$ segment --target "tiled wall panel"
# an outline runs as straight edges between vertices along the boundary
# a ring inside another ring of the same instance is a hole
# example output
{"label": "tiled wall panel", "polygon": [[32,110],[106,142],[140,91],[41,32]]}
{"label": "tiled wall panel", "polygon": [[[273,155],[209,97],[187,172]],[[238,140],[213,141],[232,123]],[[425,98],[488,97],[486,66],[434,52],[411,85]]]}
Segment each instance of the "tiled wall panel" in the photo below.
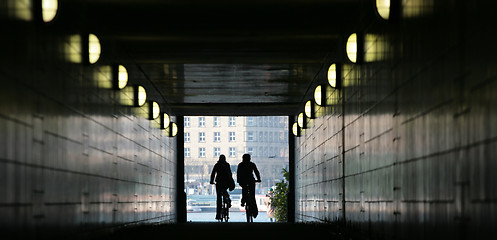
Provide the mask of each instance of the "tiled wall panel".
{"label": "tiled wall panel", "polygon": [[[497,62],[494,57],[496,40],[495,23],[485,20],[496,7],[494,3],[479,1],[469,3],[418,1],[420,5],[416,16],[403,17],[399,20],[387,22],[372,18],[362,25],[363,32],[378,34],[387,39],[390,52],[383,52],[388,57],[381,61],[353,64],[344,59],[343,72],[343,87],[338,92],[339,100],[331,101],[332,94],[327,94],[327,101],[335,104],[317,111],[327,113],[309,121],[308,127],[296,141],[296,218],[300,222],[321,222],[345,224],[352,233],[362,235],[369,239],[468,239],[496,237],[497,211],[496,163],[497,149]],[[366,7],[363,11],[376,11]],[[365,13],[364,18],[373,17]]]}
{"label": "tiled wall panel", "polygon": [[[151,121],[142,116],[145,110],[121,105],[119,101],[121,92],[96,86],[94,76],[105,63],[98,63],[93,66],[66,62],[61,57],[65,35],[44,30],[34,23],[13,22],[8,24],[0,43],[7,47],[0,57],[0,151],[0,227],[19,239],[38,238],[55,235],[72,236],[134,223],[174,222],[176,218],[175,200],[176,162],[176,139],[168,136]],[[137,79],[129,78],[129,85],[137,84]]]}

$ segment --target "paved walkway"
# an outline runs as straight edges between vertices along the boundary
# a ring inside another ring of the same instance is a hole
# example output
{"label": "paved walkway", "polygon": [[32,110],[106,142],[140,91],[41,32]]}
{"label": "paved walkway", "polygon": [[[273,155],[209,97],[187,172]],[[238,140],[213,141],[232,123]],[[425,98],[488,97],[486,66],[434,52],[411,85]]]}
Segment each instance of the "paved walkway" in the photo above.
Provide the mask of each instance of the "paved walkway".
{"label": "paved walkway", "polygon": [[267,239],[279,240],[288,239],[302,239],[306,240],[323,239],[338,240],[342,239],[339,235],[333,232],[329,225],[300,224],[282,223],[253,223],[249,224],[245,223],[186,223],[182,224],[171,224],[155,226],[144,226],[131,228],[116,232],[110,237],[104,239],[120,240],[127,239],[149,239],[154,240],[159,239],[204,240],[213,239],[240,240],[248,239],[252,240]]}

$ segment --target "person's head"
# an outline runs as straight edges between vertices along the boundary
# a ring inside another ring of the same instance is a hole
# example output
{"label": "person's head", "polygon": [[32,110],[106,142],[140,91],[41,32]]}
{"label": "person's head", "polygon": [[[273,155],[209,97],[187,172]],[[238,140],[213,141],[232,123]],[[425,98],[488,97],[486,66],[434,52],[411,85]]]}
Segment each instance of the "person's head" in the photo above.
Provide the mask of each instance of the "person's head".
{"label": "person's head", "polygon": [[219,157],[219,161],[224,162],[226,161],[226,159],[225,155],[221,154]]}
{"label": "person's head", "polygon": [[249,162],[251,158],[252,157],[248,154],[244,154],[242,157],[243,162]]}

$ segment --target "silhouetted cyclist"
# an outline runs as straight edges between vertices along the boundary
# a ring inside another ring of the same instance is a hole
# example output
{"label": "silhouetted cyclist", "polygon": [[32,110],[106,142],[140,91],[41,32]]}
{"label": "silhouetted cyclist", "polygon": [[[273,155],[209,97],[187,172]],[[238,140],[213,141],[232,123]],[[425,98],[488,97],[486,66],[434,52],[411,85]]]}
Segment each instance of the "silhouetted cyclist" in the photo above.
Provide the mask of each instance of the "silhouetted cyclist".
{"label": "silhouetted cyclist", "polygon": [[[242,188],[242,193],[241,206],[243,207],[247,202],[252,202],[254,206],[251,206],[253,210],[253,218],[257,217],[258,213],[255,197],[255,182],[261,182],[260,174],[255,163],[251,162],[251,156],[248,154],[244,154],[242,157],[242,162],[238,164],[237,175],[237,181]],[[250,188],[250,196],[247,196],[247,193]],[[257,179],[257,181],[254,177],[254,172]],[[250,201],[247,197],[251,199]]]}
{"label": "silhouetted cyclist", "polygon": [[231,191],[235,189],[235,184],[232,175],[230,164],[226,160],[225,155],[220,155],[218,162],[214,166],[211,175],[210,180],[210,184],[216,184],[216,192],[217,196],[216,209],[216,220],[221,220],[222,196],[225,195],[229,196],[227,189]]}

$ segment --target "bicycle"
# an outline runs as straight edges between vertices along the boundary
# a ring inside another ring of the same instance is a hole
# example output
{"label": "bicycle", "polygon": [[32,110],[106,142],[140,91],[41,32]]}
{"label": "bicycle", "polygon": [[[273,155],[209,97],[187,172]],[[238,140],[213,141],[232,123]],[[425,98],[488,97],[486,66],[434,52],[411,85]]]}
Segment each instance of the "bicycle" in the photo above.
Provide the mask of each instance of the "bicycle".
{"label": "bicycle", "polygon": [[[255,199],[250,196],[252,196],[250,187],[247,183],[246,187],[247,189],[246,194],[247,194],[244,199],[246,199],[245,207],[247,223],[249,223],[253,222],[254,211],[257,211],[255,205],[256,207],[256,203],[254,201]],[[261,181],[256,181],[256,183],[260,182]]]}
{"label": "bicycle", "polygon": [[226,190],[223,194],[222,199],[221,197],[222,201],[221,207],[222,206],[220,213],[221,214],[220,217],[219,221],[223,223],[223,219],[226,222],[228,222],[229,218],[229,209],[231,206],[231,200],[227,191]]}

